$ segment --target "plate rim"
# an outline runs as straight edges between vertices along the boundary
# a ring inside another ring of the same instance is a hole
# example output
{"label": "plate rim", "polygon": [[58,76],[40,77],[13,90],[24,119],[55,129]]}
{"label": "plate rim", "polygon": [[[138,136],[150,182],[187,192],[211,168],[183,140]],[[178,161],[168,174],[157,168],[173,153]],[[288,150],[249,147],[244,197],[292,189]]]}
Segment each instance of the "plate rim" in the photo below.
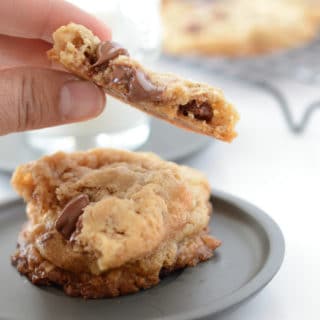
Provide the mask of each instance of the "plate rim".
{"label": "plate rim", "polygon": [[211,199],[217,198],[222,201],[231,204],[241,210],[243,214],[252,219],[264,230],[268,240],[269,249],[267,258],[261,269],[244,285],[230,294],[221,298],[218,306],[210,306],[212,305],[203,306],[199,309],[174,316],[163,317],[162,320],[184,320],[188,319],[197,320],[212,316],[227,310],[227,309],[238,306],[241,303],[251,298],[261,290],[272,280],[279,270],[283,262],[285,254],[285,240],[282,232],[278,224],[264,211],[255,205],[243,199],[223,191],[215,189],[211,189]]}
{"label": "plate rim", "polygon": [[[273,278],[279,270],[282,264],[285,254],[285,242],[283,234],[277,223],[265,212],[261,209],[245,200],[226,192],[212,188],[210,201],[215,199],[229,204],[241,211],[243,215],[248,217],[261,227],[267,237],[269,249],[265,262],[255,275],[244,285],[237,289],[227,296],[221,297],[218,305],[204,305],[200,308],[178,314],[161,317],[161,320],[171,320],[200,319],[220,313],[232,307],[236,307],[241,303],[251,298],[268,284]],[[20,204],[22,199],[17,198],[0,203],[0,211],[6,208]]]}

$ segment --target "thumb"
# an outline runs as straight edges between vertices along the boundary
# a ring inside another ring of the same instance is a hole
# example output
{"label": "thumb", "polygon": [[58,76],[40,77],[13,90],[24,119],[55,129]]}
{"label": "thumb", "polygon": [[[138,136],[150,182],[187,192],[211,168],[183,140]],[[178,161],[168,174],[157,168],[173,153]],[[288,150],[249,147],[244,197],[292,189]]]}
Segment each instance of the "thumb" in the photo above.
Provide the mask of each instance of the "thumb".
{"label": "thumb", "polygon": [[42,69],[22,67],[0,70],[0,135],[14,132],[40,128],[69,123],[88,119],[96,116],[102,112],[105,104],[105,95],[102,90],[90,82],[81,80],[74,76],[64,72]]}

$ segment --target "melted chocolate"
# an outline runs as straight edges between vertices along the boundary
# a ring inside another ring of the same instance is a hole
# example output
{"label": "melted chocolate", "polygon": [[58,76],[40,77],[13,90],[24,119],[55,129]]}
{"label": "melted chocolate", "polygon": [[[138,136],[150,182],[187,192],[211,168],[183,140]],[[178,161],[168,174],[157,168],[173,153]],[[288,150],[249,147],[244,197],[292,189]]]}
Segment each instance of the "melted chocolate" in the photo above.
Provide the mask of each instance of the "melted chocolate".
{"label": "melted chocolate", "polygon": [[148,101],[154,101],[152,102],[160,101],[162,97],[163,89],[152,83],[148,76],[144,71],[140,69],[136,69],[130,66],[118,65],[113,66],[112,78],[112,82],[119,85],[123,85],[127,91],[125,95],[126,99],[131,102]]}
{"label": "melted chocolate", "polygon": [[[112,72],[108,80],[109,81],[114,84],[124,87],[126,91],[122,96],[130,102],[151,101],[155,102],[161,100],[163,88],[160,88],[152,82],[146,73],[142,70],[133,66],[124,64],[116,64],[112,65]],[[96,72],[108,66],[110,61],[121,55],[129,56],[128,51],[115,42],[107,41],[99,44],[96,51],[97,61],[92,66]],[[122,93],[120,89],[118,93]]]}
{"label": "melted chocolate", "polygon": [[78,219],[83,212],[83,210],[89,203],[89,199],[88,195],[84,194],[80,194],[69,201],[62,210],[60,215],[56,222],[55,226],[57,230],[65,239],[69,239],[71,235],[75,230]]}
{"label": "melted chocolate", "polygon": [[184,105],[180,105],[179,108],[179,112],[183,114],[184,116],[188,116],[189,112],[193,114],[195,119],[202,120],[209,122],[212,120],[213,116],[213,112],[211,107],[209,103],[205,102],[200,104],[199,106],[196,101],[197,100],[193,100],[188,103]]}
{"label": "melted chocolate", "polygon": [[117,43],[116,42],[108,41],[104,41],[106,42],[101,42],[98,46],[96,52],[97,57],[97,61],[91,66],[96,67],[103,65],[108,65],[109,61],[121,55],[129,56],[129,54],[127,50]]}
{"label": "melted chocolate", "polygon": [[132,76],[133,70],[130,68],[125,66],[115,65],[112,68],[112,83],[120,85],[125,86],[127,90],[129,90],[129,86],[128,85],[130,80]]}
{"label": "melted chocolate", "polygon": [[158,101],[160,100],[163,92],[163,89],[161,89],[151,82],[151,81],[148,77],[143,71],[138,69],[139,70],[134,70],[134,75],[131,79],[129,85],[128,100],[131,101],[141,101],[145,100]]}

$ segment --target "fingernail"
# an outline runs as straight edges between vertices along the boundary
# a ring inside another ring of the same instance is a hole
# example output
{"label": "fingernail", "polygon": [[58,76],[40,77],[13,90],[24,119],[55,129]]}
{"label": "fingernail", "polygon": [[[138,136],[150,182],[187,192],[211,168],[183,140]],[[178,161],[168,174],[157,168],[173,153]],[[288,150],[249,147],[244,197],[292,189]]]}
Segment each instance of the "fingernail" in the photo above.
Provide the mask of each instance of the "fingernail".
{"label": "fingernail", "polygon": [[104,108],[105,104],[105,96],[99,88],[93,84],[87,81],[76,80],[68,82],[61,88],[60,95],[60,103],[59,105],[62,118],[66,121],[78,121],[87,119],[91,118],[100,114]]}

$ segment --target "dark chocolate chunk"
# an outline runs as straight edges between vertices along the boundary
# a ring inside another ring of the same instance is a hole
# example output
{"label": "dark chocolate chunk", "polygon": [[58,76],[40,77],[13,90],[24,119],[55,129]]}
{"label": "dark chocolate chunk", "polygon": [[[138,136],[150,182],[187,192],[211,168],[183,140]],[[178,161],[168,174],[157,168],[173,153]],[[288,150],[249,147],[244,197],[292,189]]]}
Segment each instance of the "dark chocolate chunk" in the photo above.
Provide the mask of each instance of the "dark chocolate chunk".
{"label": "dark chocolate chunk", "polygon": [[[146,73],[141,69],[119,64],[115,64],[109,67],[113,69],[110,78],[107,80],[115,84],[123,86],[127,91],[125,98],[130,102],[143,101],[160,101],[163,93],[163,88],[160,88],[151,81]],[[98,72],[102,71],[109,66],[110,60],[114,59],[120,55],[124,55],[129,56],[128,51],[115,42],[106,41],[99,44],[97,50],[96,49],[97,61],[92,66],[91,72]]]}
{"label": "dark chocolate chunk", "polygon": [[60,215],[55,224],[56,229],[64,238],[69,239],[71,235],[75,230],[78,219],[83,212],[83,210],[89,203],[89,199],[88,195],[84,194],[80,194],[69,201],[62,210]]}
{"label": "dark chocolate chunk", "polygon": [[193,114],[195,119],[202,120],[209,122],[212,120],[213,116],[213,112],[211,107],[209,103],[208,102],[204,102],[199,105],[197,104],[196,100],[193,100],[184,105],[180,105],[179,107],[179,111],[178,112],[183,114],[184,116],[188,116],[189,112]]}
{"label": "dark chocolate chunk", "polygon": [[103,65],[108,65],[109,61],[121,55],[124,55],[129,56],[129,54],[127,50],[117,43],[116,42],[108,41],[104,41],[106,42],[101,42],[98,46],[96,52],[97,57],[97,61],[91,66],[93,67],[97,67]]}
{"label": "dark chocolate chunk", "polygon": [[159,87],[152,83],[148,76],[147,77],[146,73],[141,70],[135,70],[135,71],[131,79],[129,86],[128,99],[131,101],[146,101],[148,100],[153,101],[157,101],[161,100],[162,92],[163,94],[163,89]]}
{"label": "dark chocolate chunk", "polygon": [[124,65],[113,65],[112,80],[111,78],[112,83],[121,85],[125,87],[127,91],[125,96],[127,100],[131,102],[148,101],[161,101],[162,95],[164,89],[159,87],[152,82],[147,75],[143,70],[137,69]]}

